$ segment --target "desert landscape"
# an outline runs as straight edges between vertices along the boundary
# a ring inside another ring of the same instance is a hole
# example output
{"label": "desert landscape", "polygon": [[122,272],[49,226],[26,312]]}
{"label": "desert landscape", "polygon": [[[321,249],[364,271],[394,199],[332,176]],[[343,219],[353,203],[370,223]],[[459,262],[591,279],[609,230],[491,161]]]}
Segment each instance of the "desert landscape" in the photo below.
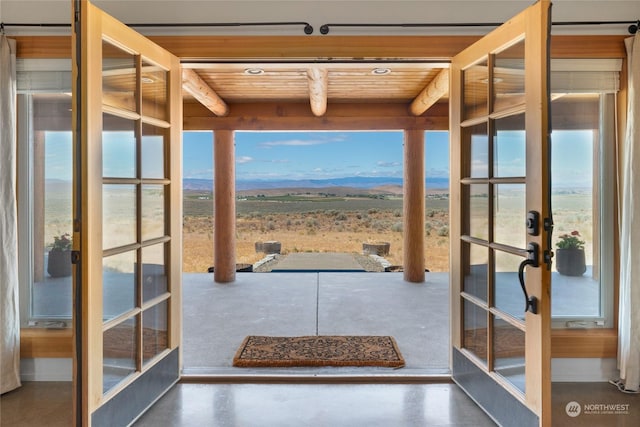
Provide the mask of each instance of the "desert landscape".
{"label": "desert landscape", "polygon": [[[381,188],[363,189],[340,187],[306,189],[297,188],[246,190],[238,192],[236,204],[237,214],[236,257],[238,263],[254,263],[265,256],[255,251],[255,242],[268,241],[281,241],[283,254],[298,252],[333,252],[362,253],[362,243],[390,242],[390,254],[384,257],[393,265],[402,265],[403,226],[402,209],[402,189],[398,186],[386,186]],[[184,190],[184,239],[183,268],[185,272],[203,272],[213,263],[213,193],[200,190]],[[446,271],[448,267],[448,195],[445,190],[433,190],[426,198],[426,266],[432,271]]]}
{"label": "desert landscape", "polygon": [[[294,187],[238,190],[236,201],[237,216],[236,257],[238,263],[255,263],[265,255],[255,251],[255,243],[274,240],[281,242],[283,254],[298,252],[333,252],[362,253],[362,244],[366,242],[390,242],[390,254],[384,257],[393,265],[402,265],[403,218],[402,213],[402,187],[396,183],[368,188],[342,187]],[[213,238],[214,234],[213,195],[210,182],[202,187],[185,185],[183,221],[183,272],[204,272],[214,263]],[[554,191],[553,198],[555,229],[554,241],[562,234],[578,230],[585,242],[587,265],[593,265],[593,236],[593,198],[590,190],[565,188]],[[425,264],[430,271],[449,271],[449,206],[448,189],[428,187],[425,200]],[[71,190],[69,183],[48,182],[46,187],[44,245],[51,244],[54,236],[69,232],[71,228],[70,210]],[[524,200],[518,188],[503,188],[499,193],[496,209],[499,227],[495,236],[504,236],[502,243],[519,246],[524,239],[524,229],[522,235],[510,232],[523,224]],[[109,222],[106,227],[113,232],[109,239],[114,239],[129,228],[123,227],[133,219],[131,192],[108,192]],[[162,192],[154,187],[145,190],[145,217],[149,220],[144,234],[154,236],[158,233],[157,227],[150,227],[161,219],[162,211]],[[472,230],[485,230],[488,201],[485,193],[480,192],[472,196]],[[513,271],[513,266],[504,264],[504,269]],[[161,250],[156,257],[162,257]]]}

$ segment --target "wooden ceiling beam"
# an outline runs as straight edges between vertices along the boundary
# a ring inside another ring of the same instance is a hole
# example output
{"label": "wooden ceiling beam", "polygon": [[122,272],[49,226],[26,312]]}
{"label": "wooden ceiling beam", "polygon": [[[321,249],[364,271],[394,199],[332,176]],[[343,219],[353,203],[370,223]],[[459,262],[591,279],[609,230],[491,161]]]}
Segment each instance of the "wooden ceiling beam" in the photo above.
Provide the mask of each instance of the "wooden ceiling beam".
{"label": "wooden ceiling beam", "polygon": [[228,115],[229,111],[229,107],[221,97],[192,69],[182,69],[182,81],[183,89],[190,94],[203,105],[216,115],[222,117]]}
{"label": "wooden ceiling beam", "polygon": [[309,89],[309,94],[311,109],[315,116],[320,117],[326,113],[327,107],[328,81],[328,69],[313,68],[307,69],[307,74]]}
{"label": "wooden ceiling beam", "polygon": [[306,102],[294,103],[241,103],[233,104],[229,115],[225,117],[216,117],[198,102],[184,102],[184,116],[183,129],[188,130],[278,130],[282,131],[291,130],[378,130],[409,129],[442,130],[448,129],[448,105],[440,103],[432,107],[428,115],[417,117],[410,115],[405,104],[365,103],[333,103],[324,116],[320,117],[314,115]]}
{"label": "wooden ceiling beam", "polygon": [[410,106],[410,111],[413,115],[418,116],[422,115],[425,112],[440,99],[449,92],[449,69],[443,69],[438,74],[420,93],[413,101]]}

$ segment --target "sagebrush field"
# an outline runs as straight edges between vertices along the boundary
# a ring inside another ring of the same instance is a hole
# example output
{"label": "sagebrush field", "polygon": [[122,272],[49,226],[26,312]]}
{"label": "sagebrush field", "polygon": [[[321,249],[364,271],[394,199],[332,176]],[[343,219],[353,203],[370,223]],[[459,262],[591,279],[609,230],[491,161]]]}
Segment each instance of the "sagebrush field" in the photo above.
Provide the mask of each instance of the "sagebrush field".
{"label": "sagebrush field", "polygon": [[[296,194],[267,195],[263,194],[239,196],[236,203],[237,215],[236,255],[238,263],[253,263],[265,255],[255,252],[255,242],[276,240],[282,243],[282,253],[303,252],[336,252],[361,253],[363,242],[390,242],[390,254],[385,258],[394,265],[402,265],[403,224],[402,209],[402,198],[396,195],[352,195],[338,196],[334,193],[322,193],[303,191]],[[199,191],[185,192],[184,202],[184,244],[183,269],[188,272],[203,272],[213,263],[213,206],[211,193]],[[448,267],[448,198],[446,194],[432,193],[426,200],[426,266],[433,271],[446,271]]]}

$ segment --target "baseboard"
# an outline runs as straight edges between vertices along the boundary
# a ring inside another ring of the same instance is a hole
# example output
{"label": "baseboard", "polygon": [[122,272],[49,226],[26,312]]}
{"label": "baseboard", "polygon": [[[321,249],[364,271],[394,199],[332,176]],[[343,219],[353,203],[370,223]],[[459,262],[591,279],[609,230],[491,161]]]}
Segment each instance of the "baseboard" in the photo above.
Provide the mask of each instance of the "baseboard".
{"label": "baseboard", "polygon": [[20,368],[22,381],[72,381],[72,376],[73,368],[72,359],[68,358],[22,358]]}
{"label": "baseboard", "polygon": [[552,382],[605,382],[611,379],[615,379],[619,378],[619,372],[617,368],[617,361],[613,358],[554,358],[552,361]]}

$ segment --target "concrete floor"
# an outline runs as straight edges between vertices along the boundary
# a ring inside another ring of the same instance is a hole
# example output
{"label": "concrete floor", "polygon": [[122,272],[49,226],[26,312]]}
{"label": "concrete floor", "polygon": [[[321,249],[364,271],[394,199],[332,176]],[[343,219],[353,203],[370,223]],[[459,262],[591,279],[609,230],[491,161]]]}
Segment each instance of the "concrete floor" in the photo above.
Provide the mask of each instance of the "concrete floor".
{"label": "concrete floor", "polygon": [[[444,273],[428,273],[425,282],[417,284],[404,281],[401,273],[238,273],[236,282],[229,284],[214,284],[212,275],[184,274],[183,289],[184,310],[183,315],[183,349],[184,375],[215,375],[340,374],[355,375],[369,373],[384,375],[440,375],[449,373],[449,296],[448,275]],[[247,335],[297,336],[302,335],[390,335],[394,337],[406,361],[405,368],[395,370],[388,368],[321,368],[253,369],[232,367],[232,359],[238,347]]]}
{"label": "concrete floor", "polygon": [[[187,273],[183,274],[183,350],[184,374],[192,375],[319,374],[358,374],[365,370],[382,375],[440,375],[449,373],[449,273],[427,273],[425,283],[404,282],[402,273],[275,273],[266,273],[238,273],[235,283],[223,284],[214,283],[212,274]],[[379,368],[321,368],[253,369],[232,367],[233,356],[246,335],[389,335],[394,336],[406,361],[405,368],[394,370]],[[554,286],[552,295],[554,315],[570,316],[580,312],[597,313],[599,304],[598,284],[587,277],[567,277],[553,274]],[[501,273],[498,282],[500,307],[515,316],[522,316],[525,303],[515,273]]]}
{"label": "concrete floor", "polygon": [[[493,422],[456,386],[450,383],[420,384],[194,384],[180,383],[172,389],[137,422],[135,426],[244,426],[306,426],[358,427],[383,426],[406,427],[413,426],[494,426]],[[635,427],[640,425],[640,395],[623,394],[607,383],[555,383],[552,389],[552,425],[559,427]],[[21,388],[0,396],[0,426],[13,427],[59,427],[72,425],[71,400],[71,383],[49,382],[26,382]],[[566,407],[576,401],[582,410],[578,416],[569,417]],[[601,405],[616,405],[619,413],[607,413]]]}

